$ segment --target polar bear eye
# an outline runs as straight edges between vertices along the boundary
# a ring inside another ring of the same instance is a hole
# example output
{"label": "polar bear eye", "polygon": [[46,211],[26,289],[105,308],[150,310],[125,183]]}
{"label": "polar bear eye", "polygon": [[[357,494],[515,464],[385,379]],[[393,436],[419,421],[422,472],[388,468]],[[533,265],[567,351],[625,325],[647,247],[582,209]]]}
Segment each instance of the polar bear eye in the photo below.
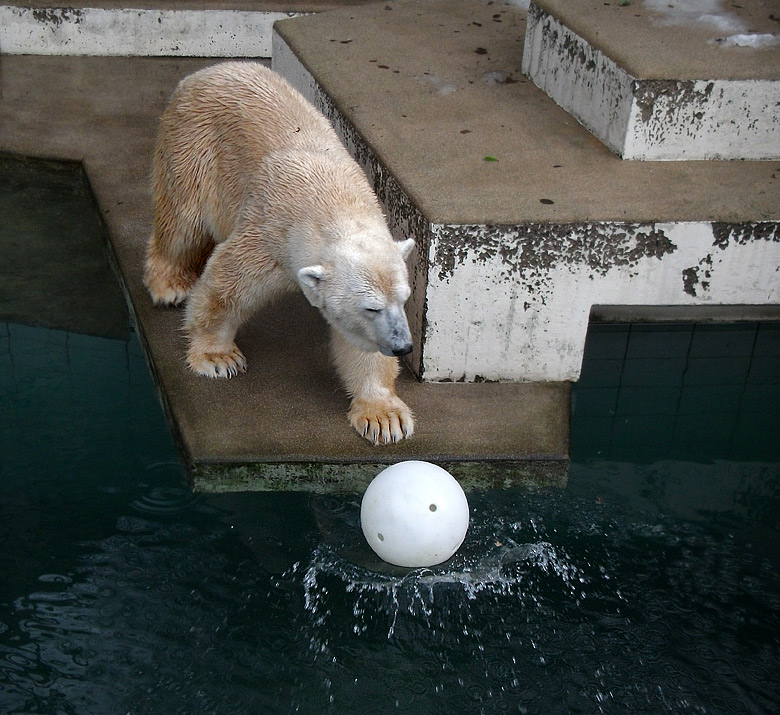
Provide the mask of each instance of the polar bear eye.
{"label": "polar bear eye", "polygon": [[364,307],[364,311],[371,314],[377,314],[381,312],[382,312],[382,308],[376,307]]}

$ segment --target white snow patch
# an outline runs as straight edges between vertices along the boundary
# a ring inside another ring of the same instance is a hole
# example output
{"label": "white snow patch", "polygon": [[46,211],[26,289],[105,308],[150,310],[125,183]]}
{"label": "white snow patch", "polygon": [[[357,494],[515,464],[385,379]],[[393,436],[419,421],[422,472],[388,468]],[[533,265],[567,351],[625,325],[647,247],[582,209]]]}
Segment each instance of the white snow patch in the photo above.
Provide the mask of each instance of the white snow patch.
{"label": "white snow patch", "polygon": [[446,82],[437,76],[425,73],[427,74],[416,75],[412,78],[417,81],[431,86],[438,94],[447,95],[457,91],[457,87],[454,85]]}
{"label": "white snow patch", "polygon": [[657,23],[663,25],[686,24],[694,24],[706,26],[721,33],[738,33],[743,32],[747,29],[741,19],[736,15],[724,9],[722,0],[677,0],[676,2],[667,0],[643,0],[645,7],[659,15]]}
{"label": "white snow patch", "polygon": [[780,45],[780,35],[770,34],[769,33],[763,34],[747,33],[749,34],[736,34],[717,41],[724,46],[731,46],[757,48],[771,47]]}

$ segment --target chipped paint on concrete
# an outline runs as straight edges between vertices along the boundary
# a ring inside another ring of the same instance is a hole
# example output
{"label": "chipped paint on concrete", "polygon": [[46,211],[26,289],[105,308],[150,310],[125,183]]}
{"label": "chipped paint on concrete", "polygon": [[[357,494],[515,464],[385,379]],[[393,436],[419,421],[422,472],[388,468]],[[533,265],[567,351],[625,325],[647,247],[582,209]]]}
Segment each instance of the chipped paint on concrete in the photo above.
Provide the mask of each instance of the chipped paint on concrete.
{"label": "chipped paint on concrete", "polygon": [[641,81],[636,80],[633,86],[634,100],[643,123],[649,123],[659,112],[657,107],[664,105],[662,112],[690,113],[689,120],[701,120],[705,104],[709,101],[715,86],[714,82],[704,82],[667,80]]}
{"label": "chipped paint on concrete", "polygon": [[780,242],[780,226],[774,222],[734,223],[713,222],[714,245],[724,250],[733,242],[743,246],[751,241],[765,241]]}
{"label": "chipped paint on concrete", "polygon": [[470,252],[480,261],[496,255],[501,261],[500,277],[504,278],[519,275],[535,282],[540,291],[545,284],[543,276],[557,265],[587,265],[595,274],[605,275],[613,268],[632,268],[643,258],[653,256],[660,259],[677,248],[661,230],[649,224],[609,223],[553,224],[555,223],[514,226],[438,226],[435,231],[436,249],[433,261],[437,267],[440,281],[453,273],[457,264],[462,264]]}
{"label": "chipped paint on concrete", "polygon": [[270,57],[272,26],[276,20],[292,16],[297,13],[255,11],[104,8],[36,8],[0,5],[0,53],[6,54],[121,56]]}
{"label": "chipped paint on concrete", "polygon": [[[761,257],[768,253],[770,261],[767,267],[771,273],[773,267],[776,275],[780,272],[780,262],[775,255],[779,252],[761,246],[761,242],[780,243],[780,225],[772,222],[756,222],[752,223],[712,223],[713,240],[712,245],[713,250],[702,257],[695,266],[689,266],[682,271],[683,290],[690,296],[709,300],[714,267],[722,265],[724,261],[721,252],[733,253],[733,248],[737,246],[746,249],[741,251],[738,266],[730,261],[733,270],[750,270],[749,262],[751,256]],[[770,278],[766,284],[757,284],[754,276],[750,272],[744,279],[753,284],[753,292],[760,294],[762,290],[766,290],[767,298],[765,302],[770,303],[777,299],[777,284],[780,278]]]}
{"label": "chipped paint on concrete", "polygon": [[724,225],[701,222],[653,224],[585,224],[549,226],[433,226],[427,298],[425,349],[422,374],[426,380],[495,380],[510,381],[577,380],[592,305],[638,306],[769,305],[780,303],[780,244],[775,239],[779,227],[774,223]]}
{"label": "chipped paint on concrete", "polygon": [[631,99],[633,78],[622,70],[613,60],[583,40],[550,15],[532,3],[529,9],[521,69],[531,80],[617,154],[622,155],[631,114]]}
{"label": "chipped paint on concrete", "polygon": [[547,12],[532,4],[530,8],[522,69],[548,95],[576,118],[613,151],[625,159],[647,160],[780,159],[780,82],[768,80],[722,80],[705,78],[687,81],[646,79],[635,77]]}
{"label": "chipped paint on concrete", "polygon": [[709,289],[713,263],[712,254],[707,254],[699,260],[698,265],[687,268],[682,271],[683,288],[684,292],[693,297],[705,296]]}
{"label": "chipped paint on concrete", "polygon": [[635,81],[634,100],[623,154],[624,158],[646,160],[774,159],[780,157],[780,81],[697,80],[693,81]]}
{"label": "chipped paint on concrete", "polygon": [[43,25],[49,25],[52,32],[55,32],[59,26],[69,23],[80,24],[83,16],[83,10],[79,8],[64,8],[35,8],[32,10],[33,18]]}

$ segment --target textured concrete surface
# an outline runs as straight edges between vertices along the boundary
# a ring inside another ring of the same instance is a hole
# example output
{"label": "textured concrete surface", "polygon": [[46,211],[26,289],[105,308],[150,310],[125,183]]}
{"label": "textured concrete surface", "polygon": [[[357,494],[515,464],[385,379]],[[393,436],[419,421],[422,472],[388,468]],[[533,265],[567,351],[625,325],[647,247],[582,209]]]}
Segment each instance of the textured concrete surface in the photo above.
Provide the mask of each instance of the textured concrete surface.
{"label": "textured concrete surface", "polygon": [[317,12],[349,6],[357,6],[366,4],[366,0],[129,0],[70,0],[66,3],[61,0],[17,0],[13,2],[4,2],[3,5],[17,7],[26,7],[40,9],[61,9],[65,10],[89,8],[124,9],[122,8],[165,10],[216,10],[261,11],[293,13],[304,13]]}
{"label": "textured concrete surface", "polygon": [[153,309],[141,281],[143,251],[151,226],[151,206],[148,180],[149,160],[157,119],[178,79],[209,62],[202,60],[0,56],[0,150],[28,156],[66,158],[83,162],[105,220],[113,250],[177,438],[200,490],[277,488],[326,489],[364,486],[380,464],[407,458],[421,458],[451,465],[459,476],[484,484],[516,479],[563,484],[568,456],[568,386],[560,384],[418,384],[407,374],[400,380],[399,393],[415,411],[419,425],[413,439],[390,448],[374,448],[355,434],[345,421],[348,402],[329,369],[325,322],[297,295],[262,313],[239,334],[238,340],[249,361],[249,373],[232,381],[209,381],[186,371],[179,311]]}
{"label": "textured concrete surface", "polygon": [[557,17],[565,17],[567,26],[594,46],[600,49],[634,76],[642,79],[681,80],[707,79],[750,80],[780,79],[780,42],[755,49],[728,44],[728,39],[741,34],[780,36],[780,7],[777,0],[753,0],[744,3],[730,2],[689,3],[654,0],[645,3],[637,0],[624,4],[616,0],[607,3],[602,0],[534,0],[535,4]]}
{"label": "textured concrete surface", "polygon": [[[349,482],[354,487],[364,484],[380,464],[414,456],[453,465],[463,478],[476,475],[486,484],[512,479],[564,482],[568,447],[568,387],[564,384],[420,384],[404,373],[398,391],[417,414],[418,428],[412,441],[376,450],[353,433],[346,423],[347,402],[328,366],[325,328],[320,318],[300,297],[292,297],[258,316],[237,338],[249,361],[249,374],[231,382],[202,380],[185,371],[179,311],[153,309],[141,283],[142,255],[152,220],[147,174],[156,121],[178,79],[213,60],[73,58],[0,56],[0,150],[34,156],[70,158],[84,163],[107,225],[115,255],[173,427],[199,489],[294,488],[329,489]],[[525,17],[511,6],[431,1],[447,22],[408,3],[383,3],[280,23],[287,38],[354,127],[428,222],[450,225],[548,224],[558,226],[580,222],[776,222],[780,211],[777,165],[769,162],[714,162],[629,164],[618,159],[519,73]],[[443,23],[450,32],[432,34]]]}
{"label": "textured concrete surface", "polygon": [[76,0],[66,3],[43,0],[30,0],[0,4],[0,51],[6,54],[26,54],[99,56],[270,57],[272,24],[277,20],[295,14],[321,11],[358,2],[354,0],[335,3],[328,0],[256,0],[165,0],[159,1],[143,0],[127,3],[116,0]]}
{"label": "textured concrete surface", "polygon": [[530,7],[522,67],[525,74],[623,159],[643,160],[780,159],[780,35],[773,32],[780,29],[770,3],[754,2],[748,7],[711,3],[708,14],[690,4],[683,14],[676,5],[648,2],[634,5],[634,12],[626,12],[628,6],[588,2],[562,3],[555,0],[541,0]]}
{"label": "textured concrete surface", "polygon": [[[776,162],[625,162],[616,156],[520,73],[526,14],[508,5],[428,0],[423,3],[378,4],[282,21],[275,28],[339,109],[429,222],[445,224],[507,224],[618,221],[760,221],[780,218],[780,180]],[[499,161],[484,161],[487,155]]]}

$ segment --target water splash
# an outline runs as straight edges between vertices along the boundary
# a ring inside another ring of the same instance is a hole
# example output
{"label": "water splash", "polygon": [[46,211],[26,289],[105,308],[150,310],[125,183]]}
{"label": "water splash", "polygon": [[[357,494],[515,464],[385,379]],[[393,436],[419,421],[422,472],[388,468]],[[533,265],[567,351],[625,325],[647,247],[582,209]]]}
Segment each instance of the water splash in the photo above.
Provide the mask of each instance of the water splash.
{"label": "water splash", "polygon": [[[451,617],[474,607],[474,601],[488,610],[494,608],[496,600],[508,599],[534,607],[539,607],[538,583],[546,580],[546,589],[554,588],[561,595],[576,602],[584,596],[582,589],[587,580],[582,569],[574,563],[563,549],[543,540],[527,543],[517,543],[511,539],[501,540],[494,538],[490,550],[458,555],[442,566],[387,573],[379,572],[346,558],[330,545],[322,544],[315,549],[307,565],[296,564],[292,572],[301,572],[305,610],[314,628],[325,628],[333,615],[332,603],[351,599],[352,632],[357,635],[376,631],[378,622],[386,623],[385,638],[394,637],[401,619],[416,620],[433,629],[452,629]],[[314,650],[323,651],[323,644],[318,641]]]}

